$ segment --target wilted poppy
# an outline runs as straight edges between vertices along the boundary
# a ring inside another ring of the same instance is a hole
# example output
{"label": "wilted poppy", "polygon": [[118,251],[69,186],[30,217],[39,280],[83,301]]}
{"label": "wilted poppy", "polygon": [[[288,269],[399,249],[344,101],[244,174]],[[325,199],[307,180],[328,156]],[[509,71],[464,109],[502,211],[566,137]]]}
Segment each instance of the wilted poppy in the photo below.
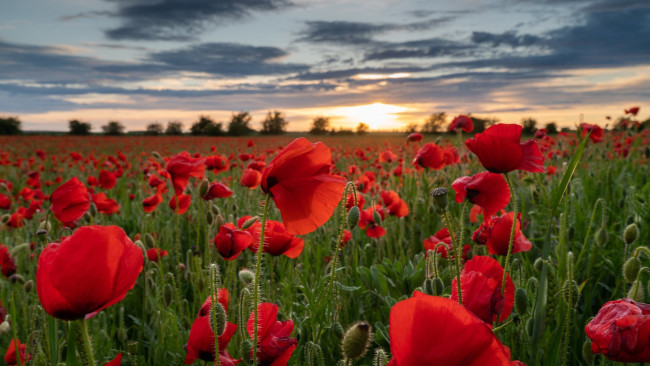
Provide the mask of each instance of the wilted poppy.
{"label": "wilted poppy", "polygon": [[459,130],[469,133],[473,131],[473,123],[470,117],[463,115],[457,115],[452,121],[447,130],[456,132]]}
{"label": "wilted poppy", "polygon": [[472,203],[479,205],[484,210],[484,217],[490,217],[506,206],[510,200],[510,193],[508,185],[502,175],[489,172],[482,172],[472,176],[463,176],[458,178],[451,184],[456,193],[455,197],[456,201],[460,203],[466,198]]}
{"label": "wilted poppy", "polygon": [[391,308],[389,322],[390,346],[393,357],[388,365],[393,366],[427,366],[434,365],[463,366],[510,366],[510,350],[497,339],[492,331],[492,327],[455,301],[445,298],[427,295],[416,291],[413,297],[399,302]]}
{"label": "wilted poppy", "polygon": [[141,249],[132,242],[119,226],[88,226],[80,228],[60,243],[48,244],[39,257],[36,275],[37,292],[41,303],[46,312],[52,316],[64,320],[87,319],[92,317],[102,310],[122,300],[134,285],[143,267],[143,255]]}
{"label": "wilted poppy", "polygon": [[66,225],[70,225],[83,216],[90,207],[90,203],[89,194],[85,186],[76,176],[69,180],[58,187],[50,196],[51,205],[50,209],[57,219]]}
{"label": "wilted poppy", "polygon": [[341,199],[346,183],[346,179],[340,176],[330,174],[332,163],[330,148],[320,142],[312,143],[302,137],[293,141],[283,149],[277,155],[263,170],[261,186],[263,191],[270,194],[281,213],[282,220],[289,233],[300,235],[310,233],[323,224],[330,218]]}
{"label": "wilted poppy", "polygon": [[242,230],[238,230],[233,224],[227,223],[220,227],[219,232],[213,240],[218,252],[224,259],[229,260],[235,259],[247,248],[253,243],[253,236],[250,232]]}
{"label": "wilted poppy", "polygon": [[[473,233],[473,240],[478,244],[487,245],[489,254],[498,255],[507,255],[510,237],[513,221],[514,213],[511,212],[503,214],[499,217],[492,217],[484,220],[480,227]],[[512,253],[528,251],[532,248],[532,244],[524,235],[521,231],[521,221],[519,213],[514,235]]]}
{"label": "wilted poppy", "polygon": [[[290,337],[293,330],[294,325],[292,320],[281,321],[277,321],[278,305],[270,303],[260,303],[258,307],[258,351],[257,355],[259,364],[263,365],[286,366],[288,361],[296,347],[298,342],[295,338]],[[251,313],[247,323],[247,330],[250,337],[254,338],[254,313]],[[250,352],[252,358],[253,349]]]}
{"label": "wilted poppy", "polygon": [[436,170],[442,169],[445,165],[446,158],[443,149],[437,145],[433,143],[427,143],[417,152],[412,162],[413,165],[420,166],[426,168],[430,168]]}
{"label": "wilted poppy", "polygon": [[543,162],[543,158],[536,141],[532,139],[522,143],[520,142],[521,138],[522,126],[514,124],[497,124],[488,128],[482,133],[477,134],[472,138],[465,141],[466,147],[477,156],[485,169],[494,173],[507,173],[514,170],[525,170],[531,172],[544,172]]}
{"label": "wilted poppy", "polygon": [[650,305],[624,298],[620,300],[610,301],[603,305],[596,316],[585,327],[586,334],[592,341],[591,349],[593,353],[601,353],[611,360],[619,362],[650,362]]}
{"label": "wilted poppy", "polygon": [[[465,263],[460,276],[461,280],[462,305],[484,321],[491,324],[499,315],[502,322],[510,315],[514,302],[514,285],[508,274],[506,276],[505,295],[501,294],[502,288],[503,274],[504,270],[496,260],[488,256],[476,256]],[[451,299],[457,301],[458,299],[457,286],[457,280],[455,276],[452,281],[452,288]]]}

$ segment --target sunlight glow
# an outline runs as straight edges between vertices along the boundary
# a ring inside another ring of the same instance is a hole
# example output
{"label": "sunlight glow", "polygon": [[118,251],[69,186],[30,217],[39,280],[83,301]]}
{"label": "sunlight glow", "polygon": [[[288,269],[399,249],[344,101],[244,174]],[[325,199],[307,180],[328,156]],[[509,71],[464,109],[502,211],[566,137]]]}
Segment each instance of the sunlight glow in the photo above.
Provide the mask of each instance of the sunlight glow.
{"label": "sunlight glow", "polygon": [[332,108],[329,112],[334,115],[341,116],[342,122],[349,122],[345,124],[356,126],[360,122],[366,123],[373,130],[380,130],[400,128],[404,123],[400,121],[399,114],[410,110],[409,108],[401,106],[379,103],[372,104],[346,107],[338,107]]}
{"label": "sunlight glow", "polygon": [[405,78],[411,76],[411,74],[409,73],[394,73],[389,75],[383,74],[358,74],[353,77],[354,79],[361,80],[376,80],[387,79]]}

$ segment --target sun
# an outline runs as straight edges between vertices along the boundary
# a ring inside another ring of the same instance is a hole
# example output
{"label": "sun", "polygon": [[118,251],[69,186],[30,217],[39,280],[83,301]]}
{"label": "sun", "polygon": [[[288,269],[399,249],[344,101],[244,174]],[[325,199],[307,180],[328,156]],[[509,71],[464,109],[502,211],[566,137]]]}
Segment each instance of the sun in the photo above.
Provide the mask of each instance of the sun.
{"label": "sun", "polygon": [[380,103],[376,103],[365,105],[334,108],[331,112],[336,115],[341,116],[341,121],[351,125],[355,125],[360,122],[366,123],[372,130],[382,130],[399,128],[402,124],[399,118],[399,114],[409,110],[409,108],[401,106]]}

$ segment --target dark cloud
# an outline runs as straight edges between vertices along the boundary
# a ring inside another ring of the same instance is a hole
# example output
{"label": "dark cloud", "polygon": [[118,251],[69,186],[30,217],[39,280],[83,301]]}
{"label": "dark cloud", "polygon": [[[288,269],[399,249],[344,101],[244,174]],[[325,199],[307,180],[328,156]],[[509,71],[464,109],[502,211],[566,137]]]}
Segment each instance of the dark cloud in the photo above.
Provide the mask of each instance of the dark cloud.
{"label": "dark cloud", "polygon": [[408,67],[389,67],[367,68],[352,68],[346,69],[315,72],[305,72],[290,78],[292,79],[304,81],[333,80],[340,80],[347,79],[358,74],[383,74],[406,73],[410,73],[426,71],[428,69],[414,66],[410,66]]}
{"label": "dark cloud", "polygon": [[255,11],[268,11],[277,10],[291,5],[290,0],[117,0],[118,8],[115,15],[123,19],[122,26],[106,31],[106,36],[115,40],[172,40],[181,41],[194,39],[208,26],[245,18]]}
{"label": "dark cloud", "polygon": [[432,39],[418,40],[405,42],[384,44],[365,54],[364,60],[371,61],[411,58],[434,58],[446,56],[468,56],[472,54],[472,51],[476,49],[476,45],[440,38],[430,38]]}
{"label": "dark cloud", "polygon": [[535,45],[540,43],[542,39],[538,36],[526,34],[520,35],[513,31],[506,32],[499,34],[484,32],[476,32],[472,32],[471,41],[478,44],[489,44],[496,47],[501,45],[505,45],[513,47],[518,47],[523,46],[523,47]]}
{"label": "dark cloud", "polygon": [[115,15],[115,13],[110,11],[90,11],[88,12],[83,12],[71,15],[58,18],[59,21],[70,21],[83,18],[93,18],[105,16],[111,16]]}

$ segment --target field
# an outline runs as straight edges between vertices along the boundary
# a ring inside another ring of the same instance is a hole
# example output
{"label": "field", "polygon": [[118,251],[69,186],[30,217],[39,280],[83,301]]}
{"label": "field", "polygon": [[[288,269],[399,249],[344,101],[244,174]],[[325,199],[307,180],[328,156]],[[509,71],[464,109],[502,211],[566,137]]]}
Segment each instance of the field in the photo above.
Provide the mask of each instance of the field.
{"label": "field", "polygon": [[[403,365],[454,364],[499,365],[518,360],[528,365],[603,365],[640,359],[620,357],[650,352],[648,339],[630,347],[629,331],[647,335],[650,325],[634,323],[621,332],[617,351],[609,350],[612,361],[600,354],[594,355],[584,328],[607,302],[629,297],[643,303],[650,290],[648,281],[650,204],[649,130],[605,131],[600,140],[574,132],[536,137],[544,170],[512,165],[505,181],[492,155],[480,160],[464,143],[473,133],[428,135],[421,141],[407,141],[406,136],[306,136],[305,152],[320,140],[331,152],[333,171],[312,170],[310,157],[282,169],[270,163],[295,137],[208,138],[204,137],[84,137],[60,136],[0,137],[0,213],[4,218],[0,234],[2,275],[0,298],[7,320],[0,327],[0,351],[8,349],[6,363],[44,365],[103,365],[121,355],[121,365],[151,365],[212,364],[215,357],[213,328],[224,331],[214,365],[250,365],[254,356],[261,365],[387,365]],[[466,189],[458,203],[452,184],[457,178],[486,172],[485,164],[492,165],[494,183]],[[98,239],[88,226],[117,225],[129,238]],[[306,172],[327,178],[295,184],[282,183],[282,177]],[[267,229],[259,276],[255,276],[261,225],[265,218]],[[260,296],[258,351],[253,355],[255,294]],[[448,189],[446,209],[431,193],[437,186]],[[12,339],[20,340],[23,358],[11,360]],[[420,151],[430,142],[436,145],[434,154]],[[522,215],[513,231],[511,212]],[[473,270],[480,261],[494,272]],[[488,206],[494,217],[483,217],[482,206]],[[506,287],[502,286],[503,268],[509,273]],[[467,309],[458,306],[458,288]],[[339,203],[344,186],[347,193],[344,205]],[[65,183],[68,191],[52,194]],[[49,243],[62,243],[57,252]],[[139,271],[138,252],[144,257]],[[274,177],[264,173],[274,167]]]}

